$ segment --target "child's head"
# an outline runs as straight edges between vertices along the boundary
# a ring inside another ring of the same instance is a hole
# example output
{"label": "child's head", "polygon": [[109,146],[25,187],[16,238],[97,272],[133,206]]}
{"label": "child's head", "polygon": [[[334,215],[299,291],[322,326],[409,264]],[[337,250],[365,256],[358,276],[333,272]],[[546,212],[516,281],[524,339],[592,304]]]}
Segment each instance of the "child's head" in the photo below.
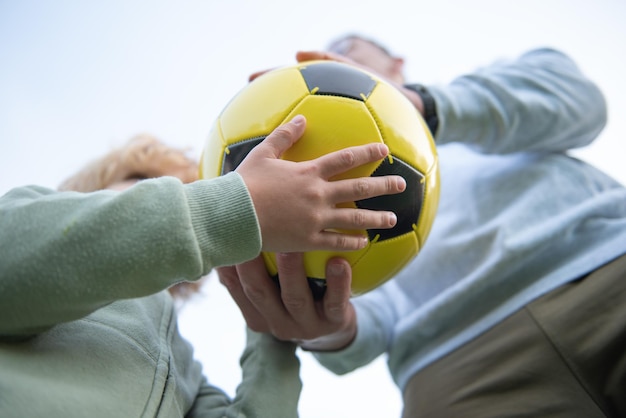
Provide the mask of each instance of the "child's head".
{"label": "child's head", "polygon": [[193,182],[198,179],[198,165],[196,161],[188,157],[184,151],[167,146],[154,137],[145,134],[136,136],[130,140],[122,147],[111,151],[102,157],[91,162],[78,172],[66,180],[59,186],[59,190],[70,190],[82,192],[90,192],[105,189],[124,189],[139,180],[164,176],[175,176],[185,183]]}

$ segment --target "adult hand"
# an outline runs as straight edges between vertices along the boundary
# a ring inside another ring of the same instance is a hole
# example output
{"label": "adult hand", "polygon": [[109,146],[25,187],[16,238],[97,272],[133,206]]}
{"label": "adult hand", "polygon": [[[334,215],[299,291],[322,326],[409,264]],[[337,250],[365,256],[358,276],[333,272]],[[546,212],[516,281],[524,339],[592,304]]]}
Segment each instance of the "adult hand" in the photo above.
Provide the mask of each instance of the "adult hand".
{"label": "adult hand", "polygon": [[257,214],[262,236],[262,250],[277,252],[283,251],[338,250],[356,250],[367,246],[367,237],[357,231],[368,229],[393,228],[397,221],[396,215],[389,211],[379,211],[342,207],[338,204],[384,195],[401,193],[407,185],[401,176],[376,176],[330,181],[333,177],[361,165],[381,160],[387,155],[388,149],[384,144],[376,143],[346,148],[309,161],[296,162],[280,159],[281,155],[302,136],[306,123],[303,116],[296,116],[293,120],[279,127],[249,153],[235,171],[241,175],[249,191]]}
{"label": "adult hand", "polygon": [[327,288],[323,298],[319,300],[314,299],[308,284],[301,253],[281,253],[276,255],[280,287],[270,277],[261,257],[236,266],[221,267],[217,269],[221,283],[225,286],[239,307],[249,327],[256,332],[270,333],[280,340],[296,342],[305,349],[319,351],[337,350],[349,345],[356,335],[356,314],[350,299],[351,269],[347,261],[340,258],[334,258],[328,261],[326,268]]}

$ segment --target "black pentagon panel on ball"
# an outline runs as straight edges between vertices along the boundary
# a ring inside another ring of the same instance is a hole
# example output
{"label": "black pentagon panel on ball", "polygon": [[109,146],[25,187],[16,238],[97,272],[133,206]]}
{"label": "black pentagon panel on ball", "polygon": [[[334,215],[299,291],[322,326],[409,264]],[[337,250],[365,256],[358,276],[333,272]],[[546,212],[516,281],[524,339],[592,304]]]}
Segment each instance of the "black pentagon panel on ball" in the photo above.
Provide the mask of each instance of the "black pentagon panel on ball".
{"label": "black pentagon panel on ball", "polygon": [[317,63],[302,67],[300,70],[309,90],[316,95],[331,95],[345,97],[363,101],[369,97],[377,82],[367,74],[361,71],[344,64],[329,61],[325,62]]}
{"label": "black pentagon panel on ball", "polygon": [[265,136],[250,139],[227,146],[229,151],[224,153],[221,176],[222,175],[235,170],[238,166],[245,158],[252,149],[265,139]]}
{"label": "black pentagon panel on ball", "polygon": [[372,229],[367,231],[370,240],[373,240],[379,234],[379,241],[390,239],[413,231],[413,225],[417,224],[423,203],[424,197],[424,175],[410,165],[399,159],[394,157],[392,163],[386,157],[371,176],[399,175],[404,178],[407,186],[404,192],[398,194],[381,196],[373,198],[356,201],[356,206],[360,208],[374,210],[384,210],[393,211],[397,217],[397,225],[390,229]]}

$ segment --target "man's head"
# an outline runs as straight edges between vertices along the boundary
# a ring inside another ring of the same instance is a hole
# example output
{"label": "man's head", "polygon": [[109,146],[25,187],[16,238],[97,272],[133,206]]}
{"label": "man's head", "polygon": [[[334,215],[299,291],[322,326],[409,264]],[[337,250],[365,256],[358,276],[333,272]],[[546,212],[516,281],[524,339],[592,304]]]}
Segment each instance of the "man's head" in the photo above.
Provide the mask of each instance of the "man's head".
{"label": "man's head", "polygon": [[328,47],[328,51],[345,56],[357,63],[369,68],[373,72],[390,81],[400,84],[404,84],[404,62],[403,58],[395,56],[386,48],[375,41],[355,34],[350,34],[341,37],[333,41]]}

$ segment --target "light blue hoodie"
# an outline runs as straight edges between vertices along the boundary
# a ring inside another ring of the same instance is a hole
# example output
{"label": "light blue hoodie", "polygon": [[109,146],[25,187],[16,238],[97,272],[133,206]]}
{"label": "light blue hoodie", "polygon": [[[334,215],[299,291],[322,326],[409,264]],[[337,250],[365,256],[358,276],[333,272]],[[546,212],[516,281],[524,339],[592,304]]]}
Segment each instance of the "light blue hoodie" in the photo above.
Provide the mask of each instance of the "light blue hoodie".
{"label": "light blue hoodie", "polygon": [[358,331],[355,341],[341,352],[316,354],[321,363],[337,373],[345,373],[368,363],[381,354],[387,353],[390,371],[399,388],[403,388],[414,373],[466,343],[536,298],[603,265],[626,252],[626,188],[596,169],[567,155],[567,150],[590,144],[605,126],[607,116],[606,103],[599,89],[581,73],[572,60],[553,49],[538,49],[527,53],[515,60],[499,62],[457,79],[447,86],[428,86],[437,104],[439,124],[435,137],[438,146],[441,174],[441,197],[438,213],[426,244],[414,261],[386,285],[353,300],[357,311]]}

